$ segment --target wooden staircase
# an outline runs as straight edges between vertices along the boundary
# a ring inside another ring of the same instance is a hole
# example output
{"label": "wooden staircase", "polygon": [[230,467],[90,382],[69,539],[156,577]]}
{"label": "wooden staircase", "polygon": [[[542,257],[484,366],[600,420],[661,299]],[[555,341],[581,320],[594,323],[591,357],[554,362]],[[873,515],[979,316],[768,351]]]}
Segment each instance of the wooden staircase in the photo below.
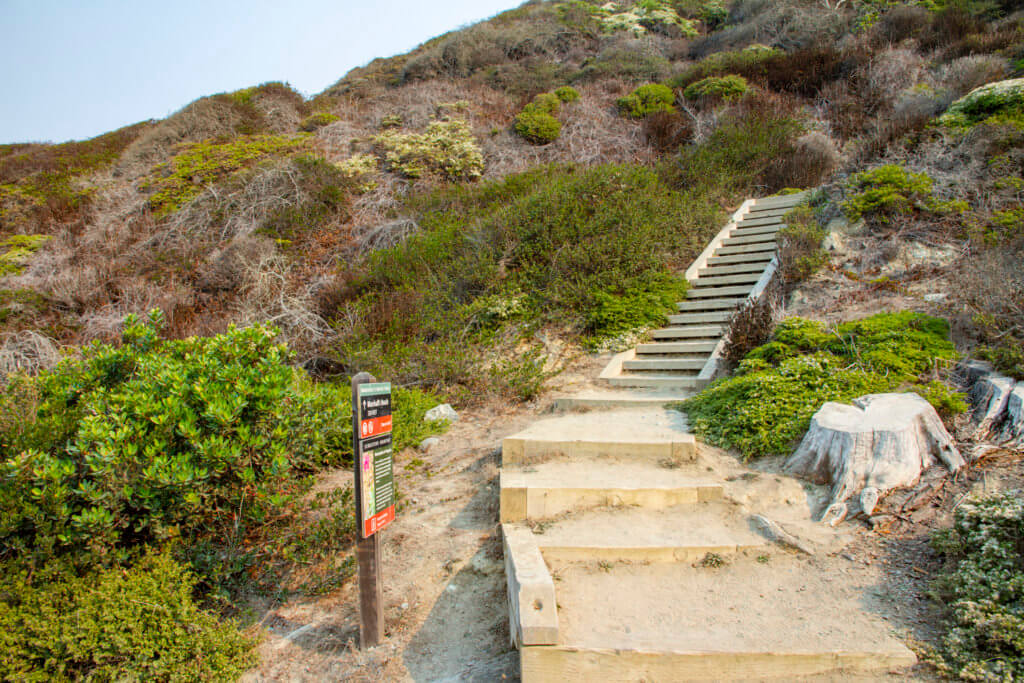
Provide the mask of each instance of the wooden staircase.
{"label": "wooden staircase", "polygon": [[602,374],[601,378],[613,386],[670,392],[684,396],[700,390],[719,373],[721,351],[727,324],[734,310],[746,300],[761,297],[776,271],[777,233],[783,227],[782,216],[805,199],[805,193],[800,193],[746,201],[686,272],[690,287],[686,300],[678,304],[679,314],[668,316],[668,326],[651,332],[652,340],[615,357]]}

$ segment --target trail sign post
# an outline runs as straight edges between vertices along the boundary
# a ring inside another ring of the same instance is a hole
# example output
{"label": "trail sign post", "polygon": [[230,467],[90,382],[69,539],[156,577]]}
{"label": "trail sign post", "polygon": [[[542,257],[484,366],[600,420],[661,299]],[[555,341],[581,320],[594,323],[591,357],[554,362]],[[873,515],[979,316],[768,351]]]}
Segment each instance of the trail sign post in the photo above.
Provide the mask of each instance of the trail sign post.
{"label": "trail sign post", "polygon": [[359,574],[361,629],[360,644],[363,648],[379,645],[383,635],[383,608],[381,570],[381,547],[378,533],[395,519],[395,494],[393,472],[391,387],[389,383],[380,383],[367,373],[360,373],[352,379],[353,441],[354,449],[356,519],[359,531],[357,550]]}

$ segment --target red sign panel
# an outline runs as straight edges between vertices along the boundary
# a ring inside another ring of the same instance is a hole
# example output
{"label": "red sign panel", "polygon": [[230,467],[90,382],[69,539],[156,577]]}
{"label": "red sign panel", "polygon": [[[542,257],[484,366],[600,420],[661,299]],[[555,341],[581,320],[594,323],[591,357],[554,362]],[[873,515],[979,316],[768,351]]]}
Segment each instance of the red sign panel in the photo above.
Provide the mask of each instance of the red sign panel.
{"label": "red sign panel", "polygon": [[360,426],[360,438],[365,439],[392,431],[392,415],[386,415],[386,416],[362,420]]}

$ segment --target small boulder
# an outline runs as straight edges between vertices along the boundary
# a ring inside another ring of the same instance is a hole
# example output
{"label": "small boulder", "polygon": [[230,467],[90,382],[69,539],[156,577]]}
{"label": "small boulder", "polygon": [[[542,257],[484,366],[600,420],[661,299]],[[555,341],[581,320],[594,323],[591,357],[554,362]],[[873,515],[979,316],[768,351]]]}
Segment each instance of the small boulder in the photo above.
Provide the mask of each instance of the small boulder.
{"label": "small boulder", "polygon": [[454,422],[458,420],[459,416],[456,410],[449,404],[441,404],[427,411],[425,415],[424,420],[428,422],[437,422],[445,420],[449,422]]}
{"label": "small boulder", "polygon": [[436,437],[428,437],[421,442],[418,446],[418,450],[425,453],[429,451],[440,443],[440,438]]}

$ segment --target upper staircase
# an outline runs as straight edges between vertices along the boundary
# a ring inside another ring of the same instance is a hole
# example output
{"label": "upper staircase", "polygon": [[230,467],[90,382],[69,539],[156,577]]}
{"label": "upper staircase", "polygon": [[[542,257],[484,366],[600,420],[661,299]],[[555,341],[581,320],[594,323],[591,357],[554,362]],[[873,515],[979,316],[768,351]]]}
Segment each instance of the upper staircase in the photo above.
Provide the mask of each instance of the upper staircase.
{"label": "upper staircase", "polygon": [[777,261],[777,233],[784,225],[782,217],[805,198],[806,192],[746,201],[685,273],[690,285],[686,300],[678,303],[678,314],[668,316],[668,326],[651,332],[652,340],[615,357],[600,376],[610,385],[673,393],[679,398],[700,390],[717,375],[727,325],[734,310],[748,299],[756,299],[762,295],[775,273]]}

